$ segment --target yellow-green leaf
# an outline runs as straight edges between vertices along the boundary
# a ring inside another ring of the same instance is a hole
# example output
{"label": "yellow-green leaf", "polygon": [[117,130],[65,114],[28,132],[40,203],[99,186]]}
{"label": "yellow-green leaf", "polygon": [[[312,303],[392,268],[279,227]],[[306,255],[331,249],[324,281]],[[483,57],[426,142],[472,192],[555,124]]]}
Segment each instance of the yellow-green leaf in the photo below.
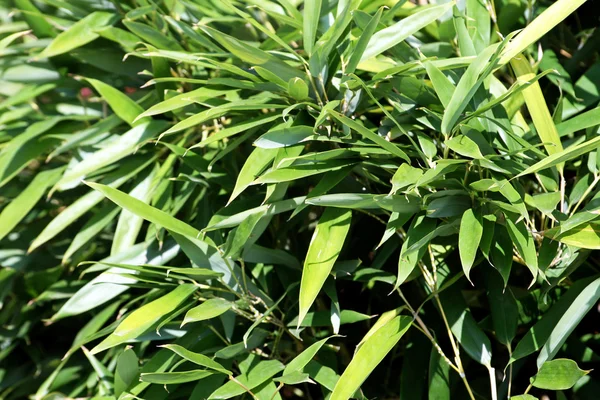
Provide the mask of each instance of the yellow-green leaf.
{"label": "yellow-green leaf", "polygon": [[95,354],[130,340],[134,339],[145,332],[158,322],[164,317],[175,311],[197,288],[194,284],[184,284],[178,286],[171,292],[141,307],[133,312],[120,323],[113,333],[92,349],[91,353]]}
{"label": "yellow-green leaf", "polygon": [[[563,150],[562,144],[557,130],[543,95],[539,82],[535,81],[522,91],[523,96],[537,132],[548,154],[551,155],[559,152]],[[528,61],[524,56],[520,56],[511,59],[511,65],[518,80],[526,82],[534,80],[536,75]],[[564,163],[559,163],[557,166],[561,171]]]}
{"label": "yellow-green leaf", "polygon": [[182,326],[188,323],[193,322],[201,321],[213,318],[218,316],[224,313],[230,309],[233,305],[232,303],[226,300],[219,298],[213,298],[207,300],[201,304],[189,310],[186,314],[182,323]]}
{"label": "yellow-green leaf", "polygon": [[549,7],[536,18],[524,29],[515,37],[505,49],[500,59],[500,66],[508,63],[511,59],[519,54],[553,28],[583,4],[587,0],[558,0]]}

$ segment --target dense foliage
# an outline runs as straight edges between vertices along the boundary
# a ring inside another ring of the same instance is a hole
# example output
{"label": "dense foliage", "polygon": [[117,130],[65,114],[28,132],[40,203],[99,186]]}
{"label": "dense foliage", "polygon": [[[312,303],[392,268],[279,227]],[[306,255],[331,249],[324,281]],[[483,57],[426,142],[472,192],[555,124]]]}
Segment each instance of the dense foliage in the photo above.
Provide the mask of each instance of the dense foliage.
{"label": "dense foliage", "polygon": [[598,2],[579,0],[475,0],[416,2],[396,0],[2,0],[0,10],[0,399],[132,398],[153,399],[351,399],[597,399],[600,387],[596,372],[600,351],[599,318],[600,278],[596,249],[600,249],[600,78]]}

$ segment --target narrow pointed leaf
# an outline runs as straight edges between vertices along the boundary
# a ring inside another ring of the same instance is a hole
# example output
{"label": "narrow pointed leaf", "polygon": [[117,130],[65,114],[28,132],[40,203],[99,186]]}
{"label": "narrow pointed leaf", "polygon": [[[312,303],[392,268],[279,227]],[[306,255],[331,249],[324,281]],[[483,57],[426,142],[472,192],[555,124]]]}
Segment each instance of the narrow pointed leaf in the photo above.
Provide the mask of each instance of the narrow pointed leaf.
{"label": "narrow pointed leaf", "polygon": [[313,234],[306,257],[304,265],[300,289],[300,307],[298,323],[300,324],[306,315],[324,284],[336,260],[339,256],[347,234],[350,228],[351,218],[352,214],[350,210],[346,210],[330,207],[325,209]]}
{"label": "narrow pointed leaf", "polygon": [[412,318],[404,316],[397,316],[376,329],[372,329],[373,331],[369,338],[363,343],[355,354],[350,363],[336,384],[331,397],[332,400],[346,400],[350,399],[377,366],[393,348],[408,329],[410,329]]}
{"label": "narrow pointed leaf", "polygon": [[120,323],[113,333],[92,349],[91,353],[96,354],[110,348],[130,340],[134,339],[142,334],[149,329],[161,319],[176,310],[178,306],[182,303],[197,290],[196,286],[189,284],[185,284],[176,287],[173,291],[141,307],[133,312]]}

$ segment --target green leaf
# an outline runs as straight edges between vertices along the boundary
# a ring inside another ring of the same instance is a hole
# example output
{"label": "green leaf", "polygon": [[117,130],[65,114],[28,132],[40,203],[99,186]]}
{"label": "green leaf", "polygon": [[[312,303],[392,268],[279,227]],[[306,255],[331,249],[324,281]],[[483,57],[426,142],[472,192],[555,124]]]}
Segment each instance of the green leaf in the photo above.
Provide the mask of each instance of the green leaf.
{"label": "green leaf", "polygon": [[535,387],[550,390],[567,390],[572,388],[578,380],[589,373],[590,371],[581,370],[575,361],[567,359],[557,359],[552,361],[548,361],[543,364],[536,375],[531,380],[531,384]]}
{"label": "green leaf", "polygon": [[55,186],[59,190],[69,189],[78,184],[82,179],[104,167],[114,163],[134,153],[138,147],[156,136],[165,126],[165,122],[154,121],[137,125],[125,133],[112,143],[76,164],[73,168],[67,170],[62,178]]}
{"label": "green leaf", "polygon": [[308,55],[312,54],[318,28],[319,24],[321,6],[322,0],[304,0],[303,23],[303,43],[304,49]]}
{"label": "green leaf", "polygon": [[478,145],[474,141],[468,137],[463,135],[458,135],[445,142],[446,146],[458,154],[467,157],[476,159],[480,159],[484,158],[484,157],[480,150]]}
{"label": "green leaf", "polygon": [[383,10],[381,6],[372,18],[362,32],[353,50],[347,65],[346,64],[345,72],[347,75],[354,73],[364,54],[379,24]]}
{"label": "green leaf", "polygon": [[480,77],[486,70],[489,70],[490,60],[498,50],[498,44],[494,44],[483,50],[469,65],[455,89],[453,95],[444,112],[441,126],[441,130],[444,135],[449,135],[459,119],[461,114],[479,87],[482,81]]}
{"label": "green leaf", "polygon": [[561,199],[561,195],[560,192],[550,192],[536,195],[531,198],[531,204],[543,213],[547,215],[551,215],[555,210]]}
{"label": "green leaf", "polygon": [[173,217],[167,213],[151,206],[131,196],[109,186],[91,182],[86,182],[87,185],[99,192],[121,207],[153,223],[163,227],[170,231],[178,233],[185,236],[196,237],[200,237],[200,232],[191,226]]}
{"label": "green leaf", "polygon": [[59,34],[36,58],[48,58],[69,52],[82,46],[94,40],[100,36],[95,31],[102,27],[112,25],[116,20],[116,15],[111,13],[97,11],[88,15],[84,18],[78,21],[65,31]]}
{"label": "green leaf", "polygon": [[426,250],[426,246],[421,246],[418,251],[409,252],[407,251],[420,241],[427,234],[436,228],[436,221],[423,215],[421,215],[414,218],[407,232],[406,240],[404,242],[401,248],[398,263],[398,272],[396,284],[396,288],[407,280],[406,279],[410,276]]}
{"label": "green leaf", "polygon": [[217,30],[204,25],[198,27],[235,56],[253,66],[260,66],[284,80],[286,82],[295,77],[302,77],[302,74],[296,69],[272,55],[257,48],[249,45],[231,36],[225,34]]}
{"label": "green leaf", "polygon": [[478,325],[464,301],[461,292],[454,287],[444,291],[440,296],[442,306],[453,334],[469,356],[479,363],[489,368],[492,356],[491,344],[488,338]]}
{"label": "green leaf", "polygon": [[214,89],[206,87],[201,87],[201,88],[180,94],[153,105],[147,110],[136,116],[134,122],[140,119],[150,116],[162,114],[182,108],[196,102],[201,102],[223,96],[226,96],[236,92],[235,90],[227,91]]}
{"label": "green leaf", "polygon": [[600,106],[593,109],[588,111],[587,111],[567,120],[562,122],[555,126],[560,136],[565,136],[573,133],[593,126],[600,125]]}
{"label": "green leaf", "polygon": [[483,226],[481,216],[479,212],[475,213],[473,209],[467,209],[462,216],[459,234],[459,241],[458,243],[460,259],[465,276],[470,280],[469,273],[475,260],[477,252],[483,233]]}
{"label": "green leaf", "polygon": [[408,164],[404,163],[398,167],[391,180],[392,186],[392,192],[395,192],[408,186],[416,184],[423,174],[423,169],[415,168]]}
{"label": "green leaf", "polygon": [[450,375],[451,373],[449,364],[441,357],[437,349],[432,348],[429,359],[429,377],[428,398],[432,400],[451,400],[450,394],[451,392],[450,383]]}
{"label": "green leaf", "polygon": [[124,392],[128,390],[139,377],[139,360],[135,353],[132,349],[127,349],[118,356],[115,374],[114,390],[116,396],[120,396]]}
{"label": "green leaf", "polygon": [[184,284],[178,286],[171,292],[139,308],[133,312],[122,321],[113,333],[92,349],[91,353],[96,354],[125,342],[136,338],[148,330],[162,318],[173,312],[190,296],[198,289],[195,285],[188,284]]}
{"label": "green leaf", "polygon": [[366,60],[376,56],[400,43],[410,36],[419,31],[442,16],[455,5],[453,1],[442,5],[428,7],[423,10],[419,11],[408,17],[403,19],[395,24],[380,31],[374,34],[368,43],[366,50],[362,56],[361,60]]}
{"label": "green leaf", "polygon": [[138,115],[143,112],[143,108],[125,94],[113,87],[101,81],[90,78],[85,78],[104,99],[108,104],[116,115],[133,127],[133,126],[149,122],[149,120],[143,119],[137,119]]}
{"label": "green leaf", "polygon": [[473,41],[471,37],[467,28],[466,21],[467,18],[456,7],[453,9],[454,19],[453,17],[455,29],[457,31],[458,43],[461,56],[475,56],[477,53],[474,46]]}
{"label": "green leaf", "polygon": [[183,347],[176,344],[168,344],[161,346],[172,351],[184,359],[193,363],[222,373],[226,375],[232,375],[232,372],[226,369],[220,364],[212,359],[202,354],[190,351]]}
{"label": "green leaf", "polygon": [[507,217],[506,221],[506,225],[509,234],[518,252],[525,262],[533,277],[530,285],[532,285],[535,281],[539,272],[535,242],[532,236],[527,229],[523,221],[515,223]]}
{"label": "green leaf", "polygon": [[[44,121],[36,122],[32,124],[25,130],[11,140],[4,146],[3,151],[0,157],[0,187],[13,178],[16,173],[22,168],[32,159],[38,156],[37,152],[30,154],[24,159],[19,157],[28,152],[26,151],[31,148],[36,139],[51,129],[60,122],[60,118],[59,117],[49,118]],[[12,168],[16,164],[18,165],[17,169]]]}
{"label": "green leaf", "polygon": [[560,318],[552,330],[540,352],[537,361],[538,368],[541,368],[544,363],[552,359],[558,352],[569,336],[577,326],[590,309],[597,303],[600,298],[600,278],[597,278],[583,289],[581,292]]}
{"label": "green leaf", "polygon": [[[573,330],[589,309],[584,307],[591,307],[595,293],[600,285],[600,278],[594,279],[585,279],[575,282],[567,292],[561,297],[527,333],[520,341],[512,354],[510,362],[513,362],[535,352],[540,349],[547,343],[550,336],[556,328],[555,337],[563,342],[566,340],[565,333],[569,334]],[[559,327],[559,322],[563,318],[566,325]]]}
{"label": "green leaf", "polygon": [[314,197],[306,200],[306,203],[317,206],[334,207],[354,209],[378,209],[382,207],[375,201],[375,196],[370,194],[350,193],[335,193],[337,194],[323,195]]}
{"label": "green leaf", "polygon": [[[298,323],[298,317],[296,317],[287,325],[290,327],[332,327],[331,319],[331,315],[329,311],[318,311],[314,312],[308,312],[302,323]],[[361,313],[350,310],[342,310],[340,314],[340,325],[351,324],[368,320],[373,317]]]}
{"label": "green leaf", "polygon": [[600,136],[599,136],[584,142],[567,148],[559,152],[553,154],[541,160],[523,171],[516,176],[517,178],[522,176],[556,166],[597,149],[598,145],[600,142]]}
{"label": "green leaf", "polygon": [[424,65],[435,91],[439,98],[443,106],[447,108],[453,96],[455,89],[454,84],[443,74],[441,70],[436,67],[432,62],[428,61],[424,63]]}
{"label": "green leaf", "polygon": [[86,347],[82,347],[83,352],[86,357],[90,363],[92,367],[100,382],[99,389],[100,394],[106,394],[110,393],[113,389],[112,384],[112,375],[110,371],[92,354],[90,352]]}
{"label": "green leaf", "polygon": [[[193,115],[181,121],[163,133],[160,137],[187,129],[203,123],[210,120],[218,118],[232,111],[236,111],[259,110],[272,108],[276,109],[286,107],[280,104],[262,103],[243,101],[238,102],[227,103],[219,106],[213,107],[199,113]],[[269,122],[269,120],[264,118],[257,119],[260,121]]]}
{"label": "green leaf", "polygon": [[308,126],[298,125],[299,126],[285,127],[276,127],[259,137],[254,143],[257,148],[268,149],[280,148],[295,145],[310,139],[314,134],[313,127]]}
{"label": "green leaf", "polygon": [[306,257],[303,269],[299,296],[300,308],[298,322],[299,325],[306,315],[324,284],[334,264],[340,253],[346,237],[350,228],[350,224],[352,215],[351,211],[331,207],[325,209],[313,234]]}
{"label": "green leaf", "polygon": [[466,20],[467,28],[474,44],[476,51],[481,51],[490,44],[491,24],[490,12],[488,11],[487,4],[478,0],[467,0],[466,10],[467,18]]}
{"label": "green leaf", "polygon": [[248,372],[236,377],[231,381],[222,386],[211,394],[209,399],[227,399],[241,395],[247,391],[253,389],[267,381],[276,374],[284,369],[283,364],[276,360],[269,360],[256,363]]}
{"label": "green leaf", "polygon": [[72,240],[68,248],[65,252],[62,261],[65,265],[69,259],[70,260],[74,253],[86,244],[90,240],[104,229],[117,215],[120,209],[113,204],[109,204],[94,214],[86,223]]}
{"label": "green leaf", "polygon": [[487,296],[490,306],[493,326],[496,338],[499,342],[510,348],[512,341],[516,334],[518,326],[518,318],[519,316],[517,303],[510,288],[505,289],[504,283],[500,276],[494,272],[489,272],[486,276]]}
{"label": "green leaf", "polygon": [[45,37],[52,37],[56,35],[55,30],[52,25],[43,18],[36,7],[32,4],[31,0],[15,0],[14,5],[19,9],[23,11],[23,17],[36,36],[40,38]]}
{"label": "green leaf", "polygon": [[169,384],[176,384],[197,381],[205,378],[213,374],[213,371],[201,370],[189,370],[189,371],[154,373],[142,373],[139,379],[143,382],[168,385]]}
{"label": "green leaf", "polygon": [[123,20],[123,24],[133,33],[141,38],[142,40],[159,49],[168,50],[183,50],[177,41],[165,35],[160,31],[149,26],[135,21]]}
{"label": "green leaf", "polygon": [[389,142],[380,136],[376,134],[357,122],[343,115],[330,109],[329,114],[341,123],[359,134],[365,138],[372,141],[384,149],[410,163],[410,160],[404,151],[395,145]]}
{"label": "green leaf", "polygon": [[36,175],[28,186],[4,208],[0,214],[0,241],[15,228],[26,216],[34,207],[37,202],[42,198],[48,187],[54,184],[63,172],[62,168],[55,169],[44,171]]}
{"label": "green leaf", "polygon": [[[54,218],[51,222],[47,224],[39,235],[32,242],[28,250],[30,252],[53,238],[64,230],[98,203],[103,200],[104,196],[100,193],[91,190],[90,192],[80,197]],[[112,189],[120,186],[136,174],[153,160],[142,160],[136,159],[129,162],[124,162],[120,168],[113,173],[101,181]]]}
{"label": "green leaf", "polygon": [[266,172],[255,180],[253,184],[269,184],[293,181],[327,172],[340,170],[355,164],[355,162],[351,160],[330,160],[326,161],[303,164],[293,165],[288,167],[273,169]]}
{"label": "green leaf", "polygon": [[292,360],[287,364],[283,372],[283,376],[285,376],[297,372],[302,371],[307,364],[314,358],[317,353],[322,347],[331,337],[329,337],[314,343],[304,350],[299,354]]}
{"label": "green leaf", "polygon": [[[563,149],[559,135],[547,105],[539,83],[536,81],[521,92],[523,96],[537,132],[549,156],[561,152]],[[526,59],[522,56],[511,59],[511,65],[518,80],[525,81],[530,81],[535,77],[535,73]],[[559,171],[562,171],[563,164],[558,164]]]}
{"label": "green leaf", "polygon": [[298,101],[301,101],[307,98],[309,94],[309,90],[307,84],[300,78],[296,77],[289,80],[288,85],[288,91],[291,97]]}
{"label": "green leaf", "polygon": [[331,396],[331,400],[345,400],[350,399],[366,379],[398,342],[411,325],[412,321],[411,317],[401,316],[397,316],[390,320],[379,326],[375,325],[367,334],[369,336],[358,349],[351,361],[336,384]]}
{"label": "green leaf", "polygon": [[[545,236],[555,240],[557,240],[565,244],[579,248],[590,249],[600,249],[600,229],[599,225],[586,223],[586,224],[577,227],[558,235],[557,229],[552,229],[545,232]],[[595,214],[593,217],[597,217]]]}
{"label": "green leaf", "polygon": [[527,48],[530,45],[537,41],[545,34],[557,25],[586,1],[584,0],[559,0],[555,2],[530,23],[513,39],[503,52],[500,61],[500,65],[504,65]]}
{"label": "green leaf", "polygon": [[274,378],[273,381],[282,383],[288,385],[296,385],[302,383],[314,383],[310,378],[308,373],[304,373],[296,371],[289,374],[285,374],[278,378]]}
{"label": "green leaf", "polygon": [[[267,210],[262,211],[264,212],[253,214],[246,219],[236,228],[229,233],[225,246],[224,256],[227,257],[238,258],[243,249],[253,244],[258,238],[261,232],[259,223],[263,218]],[[257,225],[259,233],[256,235]]]}
{"label": "green leaf", "polygon": [[226,300],[219,298],[213,298],[205,301],[201,304],[189,310],[186,314],[182,323],[182,326],[189,323],[194,322],[206,320],[216,317],[226,312],[232,308],[233,304]]}
{"label": "green leaf", "polygon": [[[111,249],[111,256],[124,251],[134,245],[142,227],[143,219],[142,217],[128,210],[122,210],[116,226]],[[146,204],[150,202],[154,189],[155,179],[157,175],[157,169],[155,166],[147,176],[143,177],[132,190],[128,195]]]}

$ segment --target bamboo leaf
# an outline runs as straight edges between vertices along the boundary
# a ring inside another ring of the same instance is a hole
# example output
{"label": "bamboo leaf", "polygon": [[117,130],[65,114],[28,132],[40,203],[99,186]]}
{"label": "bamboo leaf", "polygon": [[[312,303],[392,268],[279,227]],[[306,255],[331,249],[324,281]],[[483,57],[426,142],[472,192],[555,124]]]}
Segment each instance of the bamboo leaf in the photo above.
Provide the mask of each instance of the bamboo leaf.
{"label": "bamboo leaf", "polygon": [[581,370],[575,361],[567,359],[557,359],[552,361],[548,361],[543,364],[536,375],[531,379],[533,387],[550,390],[567,390],[572,388],[578,380],[589,373],[590,371]]}
{"label": "bamboo leaf", "polygon": [[191,322],[201,321],[217,317],[232,308],[233,305],[230,302],[220,298],[214,298],[207,300],[201,304],[189,310],[186,314],[182,323],[182,326]]}
{"label": "bamboo leaf", "polygon": [[454,6],[454,2],[450,2],[442,5],[428,7],[425,9],[405,18],[393,25],[375,33],[368,43],[367,47],[360,60],[366,60],[376,56],[405,40],[409,36],[419,31],[443,15]]}
{"label": "bamboo leaf", "polygon": [[133,127],[133,126],[149,122],[149,120],[135,118],[143,112],[143,108],[125,94],[109,85],[101,81],[90,78],[85,78],[104,99],[119,118],[126,122]]}
{"label": "bamboo leaf", "polygon": [[560,165],[565,162],[595,150],[600,142],[600,136],[599,136],[577,145],[571,146],[559,152],[553,154],[543,159],[531,166],[527,168],[516,176],[519,177],[532,173],[538,172],[545,169]]}
{"label": "bamboo leaf", "polygon": [[86,182],[87,185],[99,192],[121,207],[149,221],[165,228],[170,231],[186,236],[195,237],[199,236],[200,232],[191,226],[173,217],[167,213],[151,206],[143,202],[112,187],[101,184],[90,182]]}
{"label": "bamboo leaf", "polygon": [[143,373],[139,376],[141,381],[150,383],[167,385],[168,384],[176,384],[197,381],[205,378],[213,374],[213,371],[201,370],[190,370],[188,371],[169,372],[159,373]]}
{"label": "bamboo leaf", "polygon": [[568,16],[584,3],[586,0],[558,0],[549,7],[540,15],[536,18],[511,41],[504,51],[500,60],[499,64],[504,65],[523,51],[530,45],[534,43]]}
{"label": "bamboo leaf", "polygon": [[228,375],[232,375],[232,372],[224,368],[221,364],[202,354],[192,352],[181,346],[176,344],[170,344],[161,346],[170,350],[184,359],[193,363],[222,373]]}
{"label": "bamboo leaf", "polygon": [[112,334],[105,339],[91,350],[91,354],[95,354],[137,337],[149,329],[161,319],[176,310],[178,306],[182,303],[197,290],[196,286],[189,284],[185,284],[176,287],[173,291],[137,309],[122,321]]}
{"label": "bamboo leaf", "polygon": [[300,290],[300,308],[298,322],[300,324],[308,312],[325,282],[327,277],[331,271],[335,262],[339,255],[350,227],[352,212],[330,207],[325,209],[313,234],[306,257],[303,269]]}
{"label": "bamboo leaf", "polygon": [[600,298],[600,277],[585,287],[560,318],[552,330],[540,352],[537,361],[538,368],[541,368],[547,361],[552,360],[570,335],[590,309],[597,303]]}
{"label": "bamboo leaf", "polygon": [[303,23],[303,40],[304,50],[310,55],[312,54],[319,23],[321,7],[321,0],[307,0],[304,2]]}
{"label": "bamboo leaf", "polygon": [[[522,94],[540,139],[549,155],[561,152],[563,148],[558,132],[549,111],[539,83],[536,81],[522,91]],[[511,61],[511,65],[518,80],[525,81],[530,81],[535,78],[535,73],[525,58],[521,57],[514,57]],[[561,162],[558,166],[559,171],[562,171],[563,165]]]}
{"label": "bamboo leaf", "polygon": [[350,363],[336,384],[331,397],[332,400],[346,400],[352,398],[354,393],[398,342],[411,325],[411,318],[403,316],[397,316],[381,325],[382,326],[375,326],[367,333],[370,337],[364,341],[355,354]]}
{"label": "bamboo leaf", "polygon": [[472,209],[467,209],[462,216],[459,234],[459,253],[463,270],[466,276],[470,281],[469,273],[474,263],[479,246],[483,233],[483,226],[480,213],[479,212],[475,213]]}
{"label": "bamboo leaf", "polygon": [[78,48],[100,37],[96,32],[97,29],[114,24],[116,21],[115,15],[107,12],[96,11],[88,15],[74,24],[68,29],[58,35],[54,39],[36,58],[48,58],[63,54]]}

